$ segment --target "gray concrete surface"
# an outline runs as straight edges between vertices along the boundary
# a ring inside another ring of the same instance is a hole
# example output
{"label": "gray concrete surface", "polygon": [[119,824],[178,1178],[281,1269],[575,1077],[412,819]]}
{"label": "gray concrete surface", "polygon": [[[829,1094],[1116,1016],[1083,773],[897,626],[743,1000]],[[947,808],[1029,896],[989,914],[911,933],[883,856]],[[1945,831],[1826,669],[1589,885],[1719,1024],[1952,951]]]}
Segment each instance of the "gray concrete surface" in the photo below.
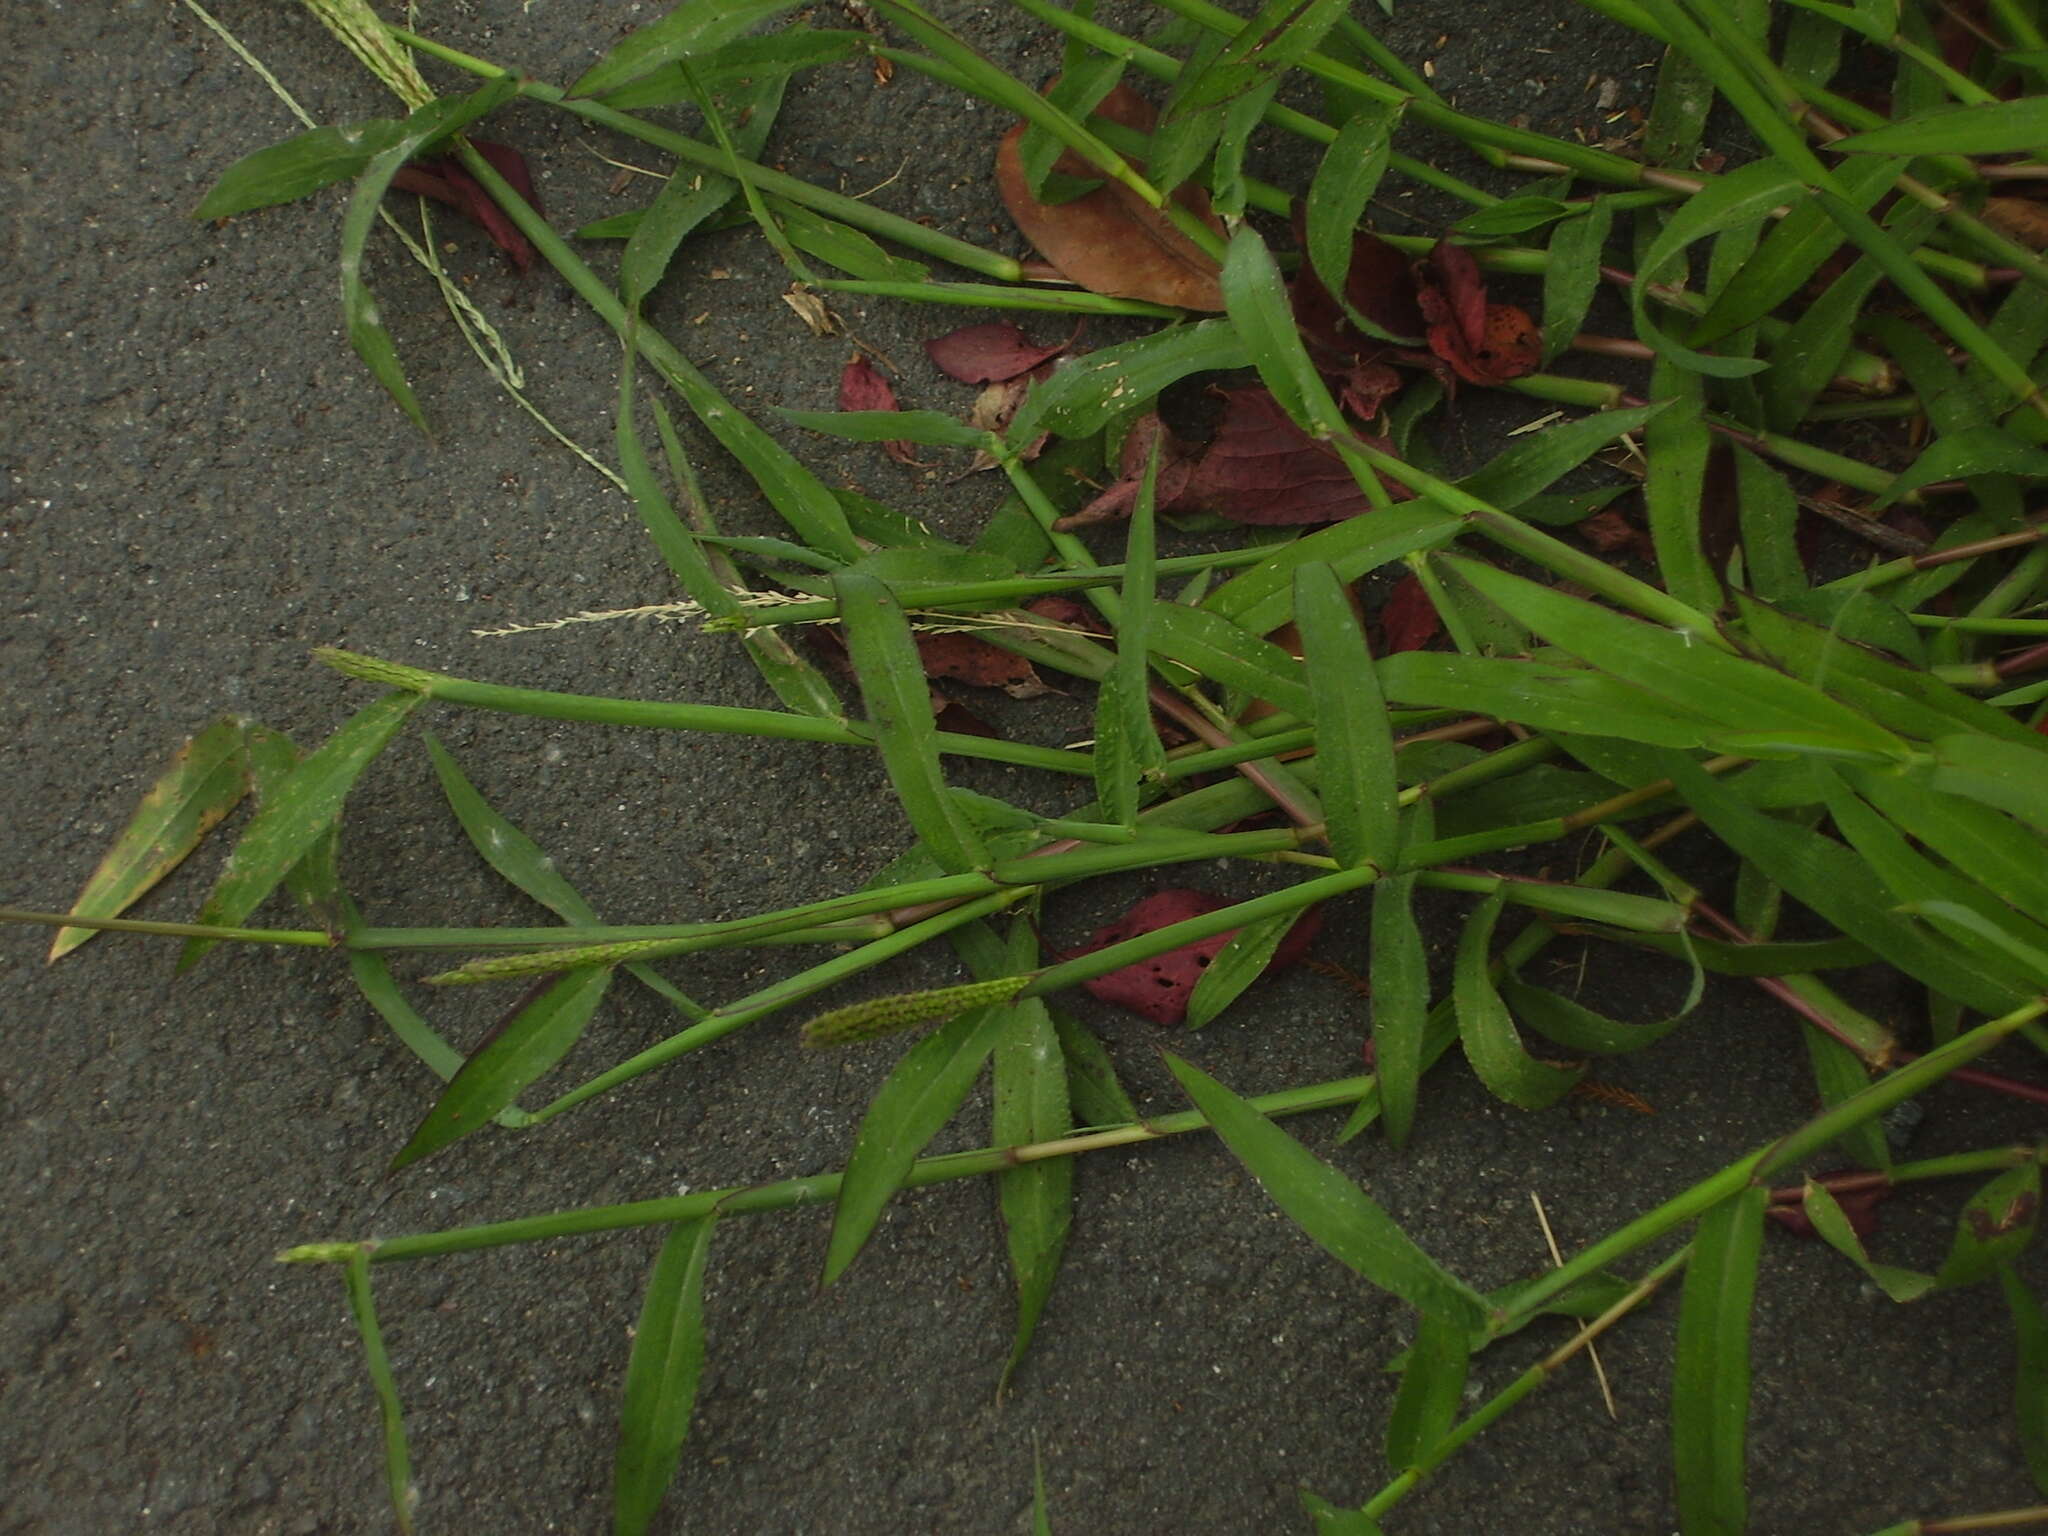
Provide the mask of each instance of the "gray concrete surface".
{"label": "gray concrete surface", "polygon": [[[179,5],[7,3],[0,89],[8,321],[0,335],[0,578],[5,597],[0,901],[65,904],[177,740],[228,710],[316,741],[370,695],[307,660],[322,642],[526,685],[703,701],[768,702],[736,652],[678,632],[615,626],[479,641],[473,625],[663,599],[669,589],[625,502],[508,408],[441,323],[428,288],[381,244],[372,277],[438,435],[423,441],[379,395],[341,337],[333,260],[339,193],[210,228],[185,216],[225,164],[291,129],[269,92]],[[327,956],[224,951],[174,983],[168,944],[110,936],[46,971],[42,935],[0,937],[8,1025],[0,1094],[0,1530],[28,1535],[387,1530],[372,1402],[335,1275],[274,1265],[287,1243],[404,1231],[834,1168],[891,1053],[801,1057],[784,1022],[758,1028],[527,1137],[484,1137],[394,1181],[380,1175],[433,1091]],[[828,1218],[820,1211],[728,1223],[710,1282],[711,1362],[665,1528],[715,1534],[1025,1531],[1036,1447],[1059,1532],[1299,1530],[1298,1484],[1353,1501],[1374,1490],[1404,1313],[1314,1249],[1216,1146],[1190,1142],[1085,1163],[1068,1260],[1034,1354],[1004,1403],[991,1397],[1008,1341],[1010,1292],[989,1190],[962,1184],[902,1200],[841,1285],[815,1290]],[[734,914],[856,884],[892,854],[902,830],[875,764],[850,753],[569,727],[435,709],[427,722],[609,917],[632,922]],[[381,1270],[378,1287],[413,1436],[425,1531],[603,1530],[619,1378],[653,1240],[644,1232]],[[1758,1313],[1754,1530],[1855,1533],[1908,1517],[2029,1501],[2011,1425],[2007,1324],[1982,1291],[1893,1308],[1824,1251],[1773,1241]],[[1785,1017],[1731,988],[1663,1048],[1605,1072],[1659,1107],[1655,1121],[1589,1104],[1529,1118],[1492,1103],[1454,1066],[1431,1077],[1413,1150],[1332,1146],[1333,1116],[1294,1129],[1368,1184],[1431,1252],[1482,1286],[1544,1265],[1527,1195],[1540,1190],[1567,1245],[1590,1239],[1805,1114],[1803,1054]],[[1665,1398],[1675,1306],[1666,1298],[1604,1346],[1622,1417],[1610,1423],[1579,1367],[1481,1441],[1389,1522],[1389,1531],[1573,1533],[1671,1530]],[[793,172],[841,184],[980,240],[1012,241],[985,175],[998,121],[908,77],[880,91],[853,65],[818,76],[793,101],[775,153]],[[693,250],[656,316],[745,405],[827,406],[845,348],[799,328],[761,242],[735,235]],[[1581,109],[1589,69],[1647,93],[1640,46],[1553,5],[1404,4],[1401,35],[1438,60],[1438,81],[1488,111]],[[535,921],[468,853],[438,800],[416,732],[380,761],[349,803],[346,878],[383,923]],[[506,329],[542,405],[583,442],[607,442],[617,348],[550,274],[515,280],[475,234],[442,221],[455,269]],[[1356,1063],[1361,1005],[1341,987],[1299,971],[1181,1049],[1246,1093],[1343,1074]],[[566,79],[647,6],[482,1],[428,8],[424,24],[462,45]],[[227,2],[221,14],[324,121],[388,111],[370,82],[295,7]],[[560,228],[619,209],[592,133],[521,108],[499,130],[531,153]],[[809,461],[952,528],[971,528],[996,494],[798,441]],[[908,404],[959,407],[915,343],[961,317],[852,303],[848,317],[909,368]],[[2036,1116],[1939,1094],[1916,1152],[2038,1131]],[[1151,1108],[1178,1109],[1151,1027],[1083,1003]],[[660,1010],[621,990],[569,1068],[615,1059],[666,1032]],[[1026,76],[1050,72],[1057,51],[993,10],[949,12]],[[1649,1017],[1671,979],[1594,953],[1591,996]],[[1895,1255],[1926,1261],[1959,1192],[1899,1202]],[[727,996],[790,962],[775,954],[691,966],[692,991]],[[144,905],[153,917],[194,913],[220,856],[210,849]],[[1490,1392],[1561,1336],[1540,1328],[1482,1358],[1474,1382]],[[709,462],[722,516],[765,528],[748,486]],[[494,999],[435,995],[433,1016],[473,1040]],[[1131,891],[1063,897],[1054,925],[1077,934]],[[1361,908],[1332,914],[1320,951],[1360,964]],[[1070,722],[1052,711],[1024,725],[1055,740]],[[980,1108],[944,1144],[982,1139]]]}

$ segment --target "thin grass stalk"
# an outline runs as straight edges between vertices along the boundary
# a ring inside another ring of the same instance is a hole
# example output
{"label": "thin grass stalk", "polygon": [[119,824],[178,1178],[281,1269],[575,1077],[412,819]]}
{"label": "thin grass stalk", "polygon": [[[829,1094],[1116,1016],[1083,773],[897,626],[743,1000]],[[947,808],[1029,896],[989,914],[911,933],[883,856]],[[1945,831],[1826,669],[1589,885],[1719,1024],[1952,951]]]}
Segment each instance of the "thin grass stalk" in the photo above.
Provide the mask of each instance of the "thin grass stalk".
{"label": "thin grass stalk", "polygon": [[[586,98],[571,98],[559,87],[519,75],[519,96],[568,112],[592,123],[654,146],[697,168],[736,177],[765,192],[950,264],[1007,282],[1019,281],[1023,268],[1018,261],[861,201],[741,158],[729,159],[721,149]],[[393,36],[436,59],[486,80],[519,73],[406,30],[391,28]]]}
{"label": "thin grass stalk", "polygon": [[[381,1240],[368,1249],[371,1263],[403,1262],[461,1252],[691,1220],[710,1214],[734,1215],[791,1209],[834,1200],[844,1175],[831,1173],[750,1186],[737,1186],[674,1197],[568,1211],[444,1231]],[[907,1189],[998,1173],[1021,1164],[1144,1143],[1210,1129],[1202,1113],[1190,1110],[1130,1124],[1077,1133],[1051,1142],[938,1155],[916,1161],[903,1182]],[[1372,1088],[1373,1077],[1364,1074],[1253,1097],[1247,1102],[1264,1115],[1282,1117],[1354,1103]],[[328,1242],[299,1245],[277,1254],[279,1263],[346,1263],[358,1245]]]}

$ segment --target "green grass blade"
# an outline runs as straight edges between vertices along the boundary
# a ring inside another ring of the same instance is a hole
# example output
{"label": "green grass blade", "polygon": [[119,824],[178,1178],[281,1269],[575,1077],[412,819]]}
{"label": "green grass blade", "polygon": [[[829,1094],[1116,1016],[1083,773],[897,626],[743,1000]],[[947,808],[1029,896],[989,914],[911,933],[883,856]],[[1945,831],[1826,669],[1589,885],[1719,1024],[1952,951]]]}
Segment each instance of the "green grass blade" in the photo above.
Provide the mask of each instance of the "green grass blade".
{"label": "green grass blade", "polygon": [[[677,165],[636,224],[620,256],[618,287],[627,306],[636,309],[664,276],[676,252],[691,233],[726,206],[740,186],[732,178]],[[738,148],[750,158],[758,158],[779,110],[787,75],[777,75],[733,87],[732,114],[741,124],[734,134]]]}
{"label": "green grass blade", "polygon": [[1716,650],[1698,637],[1647,624],[1476,562],[1457,559],[1454,566],[1482,593],[1537,634],[1599,668],[1734,730],[1825,733],[1852,747],[1897,760],[1907,755],[1905,745],[1885,729],[1815,688],[1762,665]]}
{"label": "green grass blade", "polygon": [[1295,609],[1318,732],[1318,777],[1331,851],[1342,867],[1373,864],[1385,871],[1393,867],[1398,839],[1398,802],[1392,733],[1367,644],[1348,591],[1328,564],[1300,566],[1295,579]]}
{"label": "green grass blade", "polygon": [[317,127],[243,157],[225,171],[193,212],[195,220],[213,220],[292,201],[328,185],[360,175],[376,156],[400,141],[407,125],[392,119],[373,119],[355,124]]}
{"label": "green grass blade", "polygon": [[1762,371],[1767,365],[1761,360],[1718,356],[1701,352],[1672,338],[1651,318],[1648,290],[1654,284],[1669,281],[1686,245],[1733,228],[1758,225],[1775,209],[1802,191],[1799,176],[1776,160],[1761,160],[1727,174],[1687,200],[1670,218],[1640,263],[1629,292],[1637,335],[1663,356],[1693,372],[1717,378],[1740,378]]}
{"label": "green grass blade", "polygon": [[1595,413],[1570,422],[1557,424],[1517,439],[1484,466],[1456,482],[1459,491],[1511,513],[1606,446],[1666,415],[1674,401],[1662,399],[1650,405]]}
{"label": "green grass blade", "polygon": [[650,1529],[678,1465],[687,1434],[705,1358],[703,1286],[717,1213],[674,1225],[666,1236],[646,1286],[623,1384],[620,1435],[615,1458],[613,1498],[615,1536],[642,1536]]}
{"label": "green grass blade", "polygon": [[917,1041],[903,1057],[870,1103],[844,1170],[820,1285],[832,1285],[854,1260],[920,1152],[956,1112],[1003,1035],[1009,1009],[1005,1004],[963,1013]]}
{"label": "green grass blade", "polygon": [[660,17],[626,35],[568,89],[570,96],[596,96],[631,83],[682,60],[710,55],[754,26],[796,6],[797,0],[725,0],[717,5],[679,4]]}
{"label": "green grass blade", "polygon": [[1164,782],[1165,756],[1153,720],[1149,694],[1148,646],[1156,600],[1156,490],[1159,456],[1156,445],[1148,460],[1128,530],[1124,576],[1117,611],[1116,653],[1112,671],[1100,684],[1095,713],[1095,780],[1098,802],[1106,819],[1135,827],[1142,786]]}
{"label": "green grass blade", "polygon": [[1998,1272],[2015,1330],[2015,1423],[2028,1468],[2038,1490],[2048,1495],[2048,1315],[2020,1276],[2015,1265],[2003,1265]]}
{"label": "green grass blade", "polygon": [[912,296],[925,298],[918,290],[931,283],[930,268],[923,263],[891,253],[859,229],[779,197],[767,196],[764,204],[793,246],[849,274],[854,281],[908,288]]}
{"label": "green grass blade", "polygon": [[1410,1348],[1386,1431],[1385,1450],[1389,1465],[1397,1472],[1418,1464],[1455,1424],[1467,1377],[1471,1334],[1451,1318],[1426,1314],[1420,1318],[1414,1343]]}
{"label": "green grass blade", "polygon": [[1258,697],[1299,718],[1308,718],[1314,706],[1300,663],[1279,646],[1251,634],[1206,609],[1190,609],[1163,600],[1155,604],[1147,645],[1152,653],[1181,664],[1228,687]]}
{"label": "green grass blade", "polygon": [[[622,378],[618,441],[622,470],[643,521],[664,558],[692,599],[712,618],[738,619],[743,613],[732,589],[745,585],[731,561],[714,543],[716,528],[694,470],[668,412],[658,400],[652,402],[655,422],[672,480],[684,498],[690,521],[688,527],[676,514],[647,463],[632,422],[633,363],[630,351]],[[780,633],[741,633],[740,640],[773,692],[791,710],[842,723],[846,715],[837,693],[821,672]],[[810,557],[830,570],[839,563],[832,556],[810,550]]]}
{"label": "green grass blade", "polygon": [[2012,814],[2039,831],[2048,831],[2048,780],[2040,753],[2032,748],[1975,735],[1955,733],[1933,742],[1934,760],[1927,782],[1930,786]]}
{"label": "green grass blade", "polygon": [[1294,573],[1306,563],[1327,562],[1344,583],[1407,555],[1448,544],[1464,530],[1460,520],[1431,507],[1410,505],[1345,520],[1272,549],[1263,561],[1222,584],[1203,601],[1202,609],[1229,620],[1250,634],[1267,635],[1293,618]]}
{"label": "green grass blade", "polygon": [[[206,903],[198,921],[212,926],[237,927],[274,891],[340,813],[345,798],[358,777],[393,738],[420,699],[416,694],[394,692],[365,707],[277,783],[244,831]],[[193,938],[185,946],[177,966],[180,972],[189,969],[216,941]]]}
{"label": "green grass blade", "polygon": [[350,1309],[363,1344],[366,1368],[378,1401],[384,1448],[386,1483],[397,1528],[403,1536],[410,1536],[419,1495],[411,1480],[409,1450],[403,1419],[403,1410],[376,1313],[369,1271],[369,1249],[360,1245],[350,1253],[343,1272]]}
{"label": "green grass blade", "polygon": [[1555,992],[1535,986],[1510,973],[1500,980],[1501,995],[1517,1020],[1563,1049],[1579,1055],[1623,1055],[1652,1045],[1681,1024],[1696,1004],[1696,999],[1678,1012],[1649,1024],[1632,1024],[1613,1019]]}
{"label": "green grass blade", "polygon": [[396,348],[361,275],[364,251],[387,189],[406,162],[432,142],[447,137],[515,95],[517,81],[506,76],[466,96],[436,100],[421,107],[407,119],[403,131],[391,145],[373,157],[360,176],[343,220],[339,263],[345,324],[352,345],[383,387],[423,432],[427,430],[425,419],[397,357]]}
{"label": "green grass blade", "polygon": [[1406,1145],[1414,1119],[1424,1061],[1424,1039],[1429,1013],[1429,970],[1427,950],[1413,908],[1416,876],[1409,874],[1383,879],[1373,893],[1370,942],[1371,1026],[1381,1114],[1389,1142],[1398,1149]]}
{"label": "green grass blade", "polygon": [[[560,872],[555,863],[524,831],[489,805],[430,731],[423,735],[445,797],[467,836],[481,857],[513,886],[572,925],[600,926],[603,921]],[[704,1011],[647,965],[635,963],[624,968],[638,980],[689,1017],[701,1017]]]}
{"label": "green grass blade", "polygon": [[[1242,224],[1232,238],[1219,280],[1228,315],[1266,386],[1294,422],[1316,437],[1339,447],[1351,432],[1303,343],[1279,269],[1267,247],[1250,224]],[[1376,476],[1366,473],[1377,502],[1385,500],[1385,492]]]}
{"label": "green grass blade", "polygon": [[986,851],[947,790],[940,764],[928,684],[906,619],[890,588],[872,576],[852,571],[835,574],[831,581],[839,603],[848,648],[888,775],[913,829],[947,873],[961,873],[987,863]]}
{"label": "green grass blade", "polygon": [[[1006,1386],[1024,1358],[1051,1293],[1071,1223],[1073,1168],[1071,1159],[1055,1158],[1017,1165],[998,1175],[998,1199],[1018,1298],[1012,1344],[999,1387]],[[1006,1008],[994,1054],[994,1104],[991,1141],[998,1146],[1028,1145],[1062,1138],[1073,1129],[1067,1065],[1049,1009],[1039,1000],[1028,1000]],[[1033,957],[1027,952],[1017,963],[1029,965]]]}
{"label": "green grass blade", "polygon": [[1382,1526],[1360,1509],[1340,1508],[1305,1487],[1299,1490],[1304,1510],[1310,1517],[1315,1536],[1383,1536]]}
{"label": "green grass blade", "polygon": [[1584,215],[1559,222],[1551,236],[1543,280],[1543,360],[1546,368],[1568,349],[1575,335],[1581,330],[1601,280],[1600,268],[1614,218],[1613,206],[1607,198],[1596,198]]}
{"label": "green grass blade", "polygon": [[1066,1065],[1068,1089],[1075,1121],[1082,1126],[1103,1126],[1134,1123],[1142,1117],[1118,1077],[1113,1058],[1088,1026],[1061,1011],[1050,1011]]}
{"label": "green grass blade", "polygon": [[1240,368],[1250,365],[1245,345],[1230,321],[1218,319],[1171,327],[1135,341],[1101,349],[1071,363],[1032,390],[1005,433],[1011,450],[1020,451],[1047,431],[1068,439],[1092,436],[1111,421],[1158,394],[1166,386],[1191,374]]}
{"label": "green grass blade", "polygon": [[[1693,328],[1690,340],[1701,346],[1716,341],[1766,316],[1800,292],[1843,243],[1845,232],[1821,204],[1811,198],[1794,200],[1787,216],[1778,222]],[[1846,202],[1865,212],[1890,190],[1904,166],[1888,159],[1848,163],[1835,171]]]}
{"label": "green grass blade", "polygon": [[1795,537],[1801,508],[1789,482],[1779,470],[1746,448],[1731,445],[1738,503],[1743,568],[1749,590],[1769,602],[1800,596],[1808,586]]}
{"label": "green grass blade", "polygon": [[1398,109],[1378,103],[1364,103],[1348,118],[1318,166],[1305,201],[1305,249],[1316,276],[1333,296],[1343,295],[1351,261],[1355,235],[1388,164],[1391,134],[1400,117]]}
{"label": "green grass blade", "polygon": [[1313,1154],[1219,1082],[1169,1053],[1166,1064],[1220,1137],[1277,1204],[1317,1244],[1369,1282],[1409,1303],[1427,1316],[1437,1316],[1467,1330],[1482,1326],[1488,1310],[1485,1299],[1425,1254],[1363,1189]]}
{"label": "green grass blade", "polygon": [[1418,651],[1383,657],[1377,664],[1382,693],[1390,700],[1462,710],[1540,729],[1667,746],[1698,747],[1716,732],[1715,723],[1685,714],[1682,708],[1627,682],[1561,662],[1527,662]]}
{"label": "green grass blade", "polygon": [[2032,1243],[2038,1228],[2042,1179],[2040,1161],[2032,1159],[1999,1174],[1974,1193],[1961,1211],[1951,1247],[1935,1278],[1942,1289],[1971,1284],[1990,1277],[1996,1270],[2013,1265]]}
{"label": "green grass blade", "polygon": [[1668,592],[1704,612],[1717,611],[1723,600],[1721,585],[1702,546],[1703,496],[1713,436],[1704,418],[1706,396],[1704,378],[1660,356],[1652,370],[1651,393],[1675,407],[1659,415],[1645,430],[1643,446],[1647,461],[1644,484],[1644,505],[1659,574]]}
{"label": "green grass blade", "polygon": [[1687,1536],[1742,1536],[1746,1526],[1745,1449],[1749,1402],[1750,1323],[1768,1190],[1753,1186],[1710,1210],[1699,1223],[1683,1286],[1672,1396],[1672,1427],[1681,1529]]}
{"label": "green grass blade", "polygon": [[2037,153],[2048,141],[2048,97],[2029,95],[2012,100],[1980,103],[1936,110],[1837,140],[1830,147],[1838,152],[1912,156],[1950,154],[1975,156],[2010,153]]}
{"label": "green grass blade", "polygon": [[1489,969],[1492,935],[1504,898],[1497,893],[1484,899],[1466,923],[1459,942],[1453,970],[1453,996],[1460,1036],[1467,1058],[1482,1082],[1498,1099],[1525,1109],[1542,1108],[1562,1097],[1580,1077],[1582,1072],[1555,1067],[1531,1057],[1523,1046]]}
{"label": "green grass blade", "polygon": [[1694,164],[1701,148],[1706,120],[1715,100],[1714,86],[1704,71],[1688,54],[1677,48],[1667,48],[1659,64],[1654,96],[1643,136],[1642,153],[1645,163],[1688,170]]}
{"label": "green grass blade", "polygon": [[521,1091],[554,1067],[580,1039],[612,979],[610,968],[592,967],[568,972],[514,1012],[465,1062],[393,1161],[392,1173],[432,1154],[487,1124],[512,1104]]}
{"label": "green grass blade", "polygon": [[1288,933],[1306,913],[1288,913],[1246,925],[1228,941],[1204,969],[1189,999],[1186,1021],[1188,1028],[1202,1028],[1226,1010],[1265,970]]}
{"label": "green grass blade", "polygon": [[1718,836],[1796,899],[1894,965],[1940,992],[1988,1015],[1998,1015],[2019,1004],[2025,995],[1984,976],[1980,967],[1939,936],[1893,913],[1889,896],[1875,890],[1865,861],[1840,843],[1793,822],[1767,816],[1746,806],[1734,790],[1722,784],[1676,753],[1664,755],[1665,768],[1683,798]]}
{"label": "green grass blade", "polygon": [[1860,1268],[1867,1278],[1895,1302],[1904,1303],[1917,1299],[1935,1288],[1934,1276],[1872,1261],[1846,1213],[1826,1187],[1808,1178],[1801,1206],[1821,1237]]}
{"label": "green grass blade", "polygon": [[2023,913],[2048,914],[2048,847],[1995,809],[1956,796],[1927,794],[1918,786],[1886,774],[1852,771],[1849,776],[1856,789],[1901,829]]}
{"label": "green grass blade", "polygon": [[[187,740],[138,806],[132,818],[100,860],[70,909],[74,915],[99,918],[118,917],[173,870],[242,799],[249,788],[242,721],[226,716]],[[99,929],[58,928],[47,957],[53,963],[89,940]]]}

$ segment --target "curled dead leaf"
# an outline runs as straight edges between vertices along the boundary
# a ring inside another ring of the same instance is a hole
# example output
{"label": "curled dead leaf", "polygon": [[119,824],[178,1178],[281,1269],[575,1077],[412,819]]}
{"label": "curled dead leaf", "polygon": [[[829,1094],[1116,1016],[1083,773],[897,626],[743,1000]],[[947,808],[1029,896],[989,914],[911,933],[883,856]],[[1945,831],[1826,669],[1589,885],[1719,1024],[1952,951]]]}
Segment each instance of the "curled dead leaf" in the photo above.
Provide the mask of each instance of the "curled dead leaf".
{"label": "curled dead leaf", "polygon": [[[995,162],[998,187],[1011,216],[1036,249],[1067,279],[1094,292],[1207,312],[1223,311],[1218,264],[1167,217],[1112,180],[1075,199],[1060,204],[1044,204],[1031,195],[1018,147],[1026,126],[1020,123],[1002,139]],[[1095,108],[1097,115],[1149,134],[1156,116],[1148,101],[1127,86],[1118,86]],[[1226,232],[1200,189],[1185,184],[1173,194],[1174,201],[1223,237]],[[1055,163],[1057,173],[1088,178],[1091,169],[1069,153]]]}

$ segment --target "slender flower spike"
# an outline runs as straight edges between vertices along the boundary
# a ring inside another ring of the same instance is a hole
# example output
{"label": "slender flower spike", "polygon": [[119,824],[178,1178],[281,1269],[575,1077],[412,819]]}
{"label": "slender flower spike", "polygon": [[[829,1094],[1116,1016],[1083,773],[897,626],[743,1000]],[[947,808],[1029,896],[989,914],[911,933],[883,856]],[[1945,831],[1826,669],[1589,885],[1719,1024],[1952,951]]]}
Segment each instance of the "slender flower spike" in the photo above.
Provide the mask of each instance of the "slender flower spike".
{"label": "slender flower spike", "polygon": [[1028,976],[1011,976],[950,987],[870,999],[813,1017],[803,1026],[800,1038],[804,1047],[813,1048],[856,1043],[923,1024],[946,1020],[970,1009],[1008,1002],[1032,979]]}

